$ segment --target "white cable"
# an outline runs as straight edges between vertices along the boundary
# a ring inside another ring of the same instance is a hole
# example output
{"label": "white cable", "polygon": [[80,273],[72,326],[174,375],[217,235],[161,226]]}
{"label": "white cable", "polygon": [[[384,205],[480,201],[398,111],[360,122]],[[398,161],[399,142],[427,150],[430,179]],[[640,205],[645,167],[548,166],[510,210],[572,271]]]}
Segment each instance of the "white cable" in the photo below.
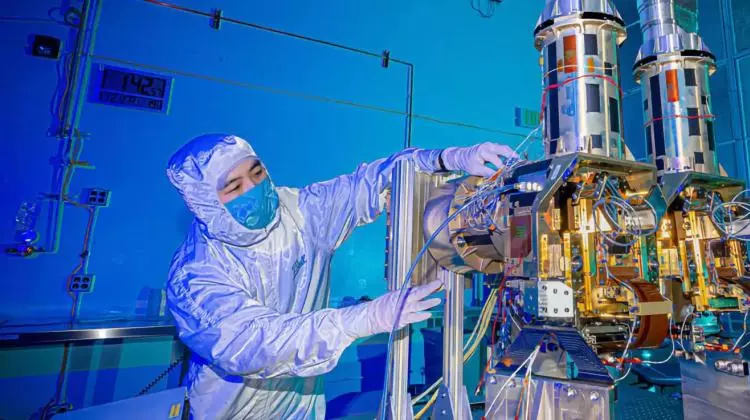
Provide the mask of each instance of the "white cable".
{"label": "white cable", "polygon": [[632,363],[630,363],[626,372],[619,378],[614,381],[615,383],[616,384],[623,380],[624,379],[630,374],[632,367]]}
{"label": "white cable", "polygon": [[[533,359],[529,363],[529,365],[525,379],[527,383],[527,387],[525,395],[526,395],[526,402],[525,406],[526,412],[524,418],[528,418],[530,413],[531,405],[532,401],[531,388],[532,383],[531,374],[534,362],[536,358],[536,354]],[[538,351],[537,354],[538,356]]]}
{"label": "white cable", "polygon": [[618,368],[619,369],[621,369],[625,362],[630,345],[631,344],[635,328],[636,327],[637,317],[634,316],[634,318],[631,326],[629,335],[627,341],[626,346],[623,352],[622,358],[622,362],[619,363]]}
{"label": "white cable", "polygon": [[507,307],[506,309],[508,316],[519,331],[523,330],[522,329],[521,327],[510,312],[510,311]]}
{"label": "white cable", "polygon": [[[486,300],[478,321],[463,348],[465,361],[469,359],[474,353],[468,354],[467,350],[475,346],[473,340],[480,340],[485,335],[480,332],[480,330],[485,330],[491,318],[492,309],[497,301],[497,289],[492,289],[489,296]],[[416,397],[412,398],[411,402],[412,406],[416,404],[436,390],[442,382],[443,378],[442,376],[422,393]]]}
{"label": "white cable", "polygon": [[737,347],[741,341],[744,337],[747,331],[747,322],[748,314],[750,314],[750,309],[749,309],[745,311],[745,314],[743,322],[743,332],[741,336],[736,340],[734,345],[729,351],[729,352],[733,352]]}
{"label": "white cable", "polygon": [[[626,243],[620,242],[612,238],[600,228],[598,218],[595,212],[593,218],[596,231],[610,244],[622,246],[631,246],[637,242],[639,237],[651,233],[647,232],[644,233],[641,221],[632,205],[627,201],[614,196],[609,196],[609,203],[622,210],[625,220],[626,225],[630,224],[633,226],[624,228],[617,222],[613,222],[613,227],[616,231],[613,236],[619,233],[626,233],[631,235],[635,238],[631,241]],[[605,198],[602,198],[595,202],[592,208],[594,211],[606,204]],[[654,217],[656,220],[656,212],[652,205],[648,203],[654,213]]]}
{"label": "white cable", "polygon": [[686,323],[689,318],[694,315],[693,309],[691,308],[689,314],[685,316],[685,318],[680,329],[679,335],[679,339],[680,347],[681,347],[683,351],[687,351],[684,346],[684,343],[683,334]]}
{"label": "white cable", "polygon": [[665,359],[661,361],[642,361],[643,364],[653,365],[666,363],[670,360],[671,360],[674,355],[676,349],[675,346],[675,341],[671,331],[674,324],[672,319],[670,316],[669,323],[669,331],[670,339],[672,346],[672,350],[669,356]]}
{"label": "white cable", "polygon": [[520,370],[528,363],[529,363],[528,369],[531,370],[533,361],[540,350],[540,345],[537,345],[534,350],[529,356],[511,375],[504,383],[494,398],[489,407],[484,413],[490,414],[492,411],[492,409],[505,388],[515,377]]}

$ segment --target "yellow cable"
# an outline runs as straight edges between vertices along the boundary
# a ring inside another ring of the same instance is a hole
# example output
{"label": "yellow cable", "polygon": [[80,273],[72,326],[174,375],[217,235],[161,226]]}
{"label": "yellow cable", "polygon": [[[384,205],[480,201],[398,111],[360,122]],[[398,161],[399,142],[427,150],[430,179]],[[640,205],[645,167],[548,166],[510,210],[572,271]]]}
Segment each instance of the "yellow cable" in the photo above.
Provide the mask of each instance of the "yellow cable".
{"label": "yellow cable", "polygon": [[[492,311],[497,301],[497,289],[492,289],[483,309],[482,310],[478,324],[479,326],[479,334],[472,334],[464,347],[464,363],[466,363],[473,355],[478,347],[482,337],[485,335],[490,323]],[[420,411],[414,415],[415,420],[422,418],[429,409],[435,402],[439,393],[439,389],[435,389],[430,399]],[[442,377],[429,387],[427,391],[413,400],[414,403],[422,399],[425,393],[427,393],[433,388],[437,386],[443,381]],[[472,339],[475,341],[469,346]],[[467,346],[469,347],[467,352]]]}

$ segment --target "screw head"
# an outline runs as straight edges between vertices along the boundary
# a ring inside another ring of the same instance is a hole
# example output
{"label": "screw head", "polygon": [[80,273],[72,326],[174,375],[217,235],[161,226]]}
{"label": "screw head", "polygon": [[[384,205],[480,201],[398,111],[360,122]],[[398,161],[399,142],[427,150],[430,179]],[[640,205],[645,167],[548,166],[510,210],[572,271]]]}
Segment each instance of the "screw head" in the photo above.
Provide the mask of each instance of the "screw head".
{"label": "screw head", "polygon": [[598,401],[600,398],[600,396],[598,392],[595,391],[591,393],[590,397],[591,401]]}

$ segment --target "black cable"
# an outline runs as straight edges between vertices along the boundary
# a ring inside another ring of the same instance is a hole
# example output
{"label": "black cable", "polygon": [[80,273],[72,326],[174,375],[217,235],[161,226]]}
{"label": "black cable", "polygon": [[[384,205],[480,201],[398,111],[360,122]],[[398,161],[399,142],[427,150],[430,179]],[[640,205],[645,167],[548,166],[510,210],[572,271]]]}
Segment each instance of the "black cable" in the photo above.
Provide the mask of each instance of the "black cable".
{"label": "black cable", "polygon": [[483,18],[490,18],[494,15],[495,9],[495,3],[498,3],[502,0],[486,0],[487,4],[486,11],[482,9],[482,0],[469,0],[472,8],[475,11]]}
{"label": "black cable", "polygon": [[159,375],[138,393],[137,396],[141,396],[146,394],[163,379],[176,367],[182,363],[184,359],[184,356],[180,356],[174,361]]}

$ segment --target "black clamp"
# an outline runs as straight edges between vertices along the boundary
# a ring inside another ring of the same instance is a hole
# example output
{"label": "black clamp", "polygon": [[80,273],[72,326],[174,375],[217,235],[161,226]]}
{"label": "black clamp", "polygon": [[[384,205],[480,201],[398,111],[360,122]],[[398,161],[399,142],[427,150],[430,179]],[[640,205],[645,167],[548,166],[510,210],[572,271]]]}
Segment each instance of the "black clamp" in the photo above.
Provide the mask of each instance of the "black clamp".
{"label": "black clamp", "polygon": [[382,59],[381,64],[383,68],[388,68],[390,61],[390,53],[388,50],[384,50],[382,54]]}
{"label": "black clamp", "polygon": [[222,18],[222,10],[220,9],[215,9],[212,11],[213,15],[210,22],[210,27],[216,30],[219,30]]}

